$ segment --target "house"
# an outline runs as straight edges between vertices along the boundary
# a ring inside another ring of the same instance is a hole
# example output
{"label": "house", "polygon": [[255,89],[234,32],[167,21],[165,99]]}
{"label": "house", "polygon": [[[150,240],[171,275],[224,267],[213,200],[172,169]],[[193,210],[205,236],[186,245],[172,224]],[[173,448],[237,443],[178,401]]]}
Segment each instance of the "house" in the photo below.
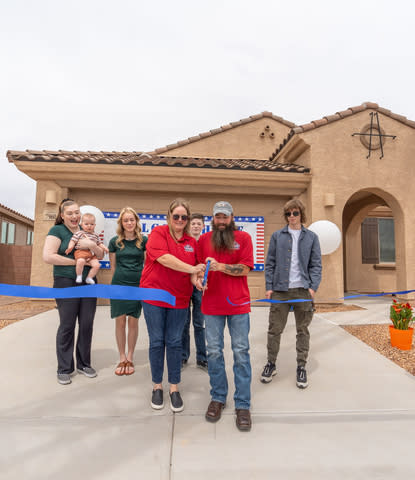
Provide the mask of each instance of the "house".
{"label": "house", "polygon": [[1,204],[0,205],[0,283],[28,285],[30,281],[34,221]]}
{"label": "house", "polygon": [[[328,220],[336,224],[342,233],[342,245],[332,254],[323,256],[323,279],[316,301],[328,302],[339,301],[345,291],[378,292],[415,288],[415,275],[411,268],[415,254],[412,247],[415,231],[411,218],[410,193],[415,171],[415,123],[373,103],[368,102],[299,126],[267,111],[149,152],[9,151],[7,155],[10,162],[37,182],[34,252],[31,281],[32,285],[45,285],[45,278],[51,279],[50,267],[42,263],[41,252],[44,238],[53,223],[59,201],[68,196],[77,200],[80,205],[94,205],[106,213],[118,212],[126,205],[130,205],[140,213],[156,215],[165,214],[170,201],[179,196],[187,198],[193,210],[210,215],[214,203],[219,200],[231,201],[236,215],[262,220],[266,247],[272,232],[283,226],[282,207],[291,197],[298,196],[307,206],[308,225],[318,220]],[[262,298],[264,294],[264,277],[260,268],[249,275],[249,282],[252,298]],[[110,273],[105,269],[100,272],[100,281],[109,283]]]}

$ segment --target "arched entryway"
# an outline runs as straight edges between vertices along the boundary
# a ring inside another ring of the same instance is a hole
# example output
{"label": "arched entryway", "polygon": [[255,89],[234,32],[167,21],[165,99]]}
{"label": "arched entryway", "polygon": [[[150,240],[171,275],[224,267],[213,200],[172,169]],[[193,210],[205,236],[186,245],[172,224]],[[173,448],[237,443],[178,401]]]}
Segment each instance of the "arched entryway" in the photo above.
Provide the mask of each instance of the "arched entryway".
{"label": "arched entryway", "polygon": [[404,218],[402,210],[398,202],[393,196],[378,188],[368,188],[355,192],[344,205],[342,221],[343,243],[344,280],[345,291],[354,291],[362,293],[377,293],[391,291],[402,290],[406,289],[406,268],[404,242]]}

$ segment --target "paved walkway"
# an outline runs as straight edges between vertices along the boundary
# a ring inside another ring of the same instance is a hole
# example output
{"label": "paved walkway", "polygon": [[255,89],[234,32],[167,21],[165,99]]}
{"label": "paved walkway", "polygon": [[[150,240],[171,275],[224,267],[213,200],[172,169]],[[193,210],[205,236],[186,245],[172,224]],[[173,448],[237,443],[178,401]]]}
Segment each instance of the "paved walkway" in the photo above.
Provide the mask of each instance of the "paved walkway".
{"label": "paved walkway", "polygon": [[[251,353],[253,370],[252,397],[253,429],[248,434],[236,430],[233,408],[233,386],[230,380],[230,397],[222,419],[216,425],[205,422],[204,415],[209,399],[208,375],[194,366],[194,355],[183,373],[181,389],[186,409],[180,414],[172,414],[168,406],[158,412],[152,411],[149,404],[151,388],[147,348],[148,339],[144,321],[140,320],[141,329],[135,360],[137,373],[128,377],[116,377],[113,372],[117,359],[113,324],[107,307],[98,307],[93,344],[93,362],[99,374],[94,380],[76,374],[70,386],[57,385],[54,347],[57,324],[57,310],[43,313],[0,330],[0,480],[95,479],[154,479],[195,480],[280,479],[284,480],[393,479],[414,478],[415,378],[336,325],[385,321],[386,301],[357,301],[368,310],[315,315],[311,328],[312,348],[308,369],[310,387],[303,391],[295,386],[295,331],[291,314],[283,340],[278,365],[278,374],[270,385],[260,384],[259,376],[266,359],[265,350],[268,308],[255,307],[252,314]],[[227,341],[227,368],[231,379],[231,360]]]}

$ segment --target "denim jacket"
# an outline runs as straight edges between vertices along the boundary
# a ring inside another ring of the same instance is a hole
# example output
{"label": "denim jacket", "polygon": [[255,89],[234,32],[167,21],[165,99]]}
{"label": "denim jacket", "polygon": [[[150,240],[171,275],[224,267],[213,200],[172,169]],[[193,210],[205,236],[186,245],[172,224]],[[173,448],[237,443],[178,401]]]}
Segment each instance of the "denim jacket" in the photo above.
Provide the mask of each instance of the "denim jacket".
{"label": "denim jacket", "polygon": [[[288,224],[286,226],[272,234],[268,248],[265,269],[266,290],[281,291],[288,291],[289,285],[289,274],[291,261],[292,237],[288,230]],[[317,290],[321,281],[322,270],[321,257],[321,252],[318,237],[315,233],[301,225],[301,232],[298,243],[298,257],[303,285],[305,289],[310,289]]]}

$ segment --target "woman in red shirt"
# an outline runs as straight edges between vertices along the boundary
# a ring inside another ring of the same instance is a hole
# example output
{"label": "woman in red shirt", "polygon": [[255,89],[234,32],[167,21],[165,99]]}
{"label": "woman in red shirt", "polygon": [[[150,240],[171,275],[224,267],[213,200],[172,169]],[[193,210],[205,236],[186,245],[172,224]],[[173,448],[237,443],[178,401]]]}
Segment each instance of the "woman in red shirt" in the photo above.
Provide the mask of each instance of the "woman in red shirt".
{"label": "woman in red shirt", "polygon": [[182,352],[181,339],[190,299],[198,274],[203,274],[205,268],[203,264],[196,265],[196,240],[188,234],[190,211],[188,203],[182,199],[176,199],[170,204],[167,215],[167,225],[158,226],[153,229],[150,235],[146,246],[147,256],[140,284],[141,288],[154,288],[166,290],[176,297],[176,305],[172,306],[160,301],[143,301],[142,303],[150,341],[149,355],[152,377],[154,384],[151,402],[152,409],[160,409],[164,407],[162,382],[164,367],[164,359],[166,355],[168,374],[168,380],[170,384],[170,405],[173,412],[179,412],[183,410],[183,402],[177,387],[181,377],[181,356]]}

